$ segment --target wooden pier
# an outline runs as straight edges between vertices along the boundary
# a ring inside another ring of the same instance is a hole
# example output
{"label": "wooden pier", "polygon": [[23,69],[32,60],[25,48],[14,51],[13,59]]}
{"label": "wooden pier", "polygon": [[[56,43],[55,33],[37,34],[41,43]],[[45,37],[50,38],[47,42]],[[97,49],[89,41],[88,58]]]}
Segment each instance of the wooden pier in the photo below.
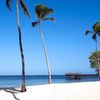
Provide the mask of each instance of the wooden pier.
{"label": "wooden pier", "polygon": [[66,76],[65,77],[69,79],[72,79],[79,80],[83,77],[84,77],[87,78],[85,77],[93,78],[100,77],[96,74],[87,74],[75,73],[68,73],[64,75]]}

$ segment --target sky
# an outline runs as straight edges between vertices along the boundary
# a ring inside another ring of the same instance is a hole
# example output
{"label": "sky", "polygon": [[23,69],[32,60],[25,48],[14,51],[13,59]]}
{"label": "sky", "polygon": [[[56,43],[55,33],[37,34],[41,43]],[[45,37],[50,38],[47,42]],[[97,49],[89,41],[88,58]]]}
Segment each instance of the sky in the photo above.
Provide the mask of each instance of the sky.
{"label": "sky", "polygon": [[[43,4],[49,7],[50,8],[54,9],[54,13],[51,14],[47,17],[53,17],[57,19],[54,21],[48,21],[42,22],[42,28],[44,39],[46,44],[49,61],[52,75],[63,75],[66,73],[74,72],[85,73],[95,73],[94,69],[90,69],[90,64],[88,58],[91,53],[95,50],[95,42],[91,39],[91,35],[85,36],[85,34],[84,34],[87,29],[92,30],[92,27],[95,22],[100,21],[100,12],[99,8],[100,4],[100,0],[24,0],[26,5],[27,5],[31,16],[30,20],[27,16],[26,17],[23,13],[21,7],[20,10],[20,18],[22,33],[22,40],[25,58],[25,67],[26,75],[47,75],[47,67],[45,59],[44,52],[40,37],[39,31],[39,27],[37,25],[34,29],[31,25],[32,21],[36,21],[37,19],[35,12],[35,5],[38,4]],[[16,9],[14,0],[12,0],[12,8],[11,12],[7,10],[5,4],[5,0],[1,0],[0,3],[0,75],[21,75],[21,62],[19,46],[18,38],[18,34],[16,16]]]}

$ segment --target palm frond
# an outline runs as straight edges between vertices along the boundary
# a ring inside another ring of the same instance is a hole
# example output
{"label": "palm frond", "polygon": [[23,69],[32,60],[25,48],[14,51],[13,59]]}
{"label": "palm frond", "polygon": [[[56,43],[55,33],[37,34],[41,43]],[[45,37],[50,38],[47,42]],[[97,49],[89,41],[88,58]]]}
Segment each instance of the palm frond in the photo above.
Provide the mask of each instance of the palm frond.
{"label": "palm frond", "polygon": [[42,18],[44,18],[50,14],[54,12],[54,10],[52,9],[47,8],[44,13],[43,12]]}
{"label": "palm frond", "polygon": [[36,21],[38,22],[32,22],[32,26],[34,27],[40,22]]}
{"label": "palm frond", "polygon": [[100,32],[99,31],[98,36],[100,36]]}
{"label": "palm frond", "polygon": [[89,34],[90,33],[92,32],[88,30],[86,30],[85,35]]}
{"label": "palm frond", "polygon": [[27,15],[29,18],[30,16],[29,12],[24,2],[22,1],[24,0],[20,0],[20,3],[23,10],[26,16]]}
{"label": "palm frond", "polygon": [[93,26],[94,27],[92,27],[95,32],[100,32],[100,22],[96,22]]}
{"label": "palm frond", "polygon": [[53,12],[53,9],[51,9],[44,5],[36,5],[35,8],[35,13],[37,14],[38,18],[44,19],[42,18],[44,18],[49,14]]}
{"label": "palm frond", "polygon": [[54,10],[52,9],[48,9],[47,12],[47,14],[50,14],[54,12]]}
{"label": "palm frond", "polygon": [[56,19],[54,18],[43,18],[43,20],[51,20],[52,21]]}
{"label": "palm frond", "polygon": [[10,11],[11,9],[11,0],[6,0],[6,6]]}
{"label": "palm frond", "polygon": [[35,13],[37,14],[38,18],[42,18],[42,16],[46,11],[47,7],[43,5],[39,4],[40,5],[36,5],[35,8]]}
{"label": "palm frond", "polygon": [[41,5],[36,5],[35,8],[35,12],[37,15],[39,19],[40,17],[40,13]]}
{"label": "palm frond", "polygon": [[96,28],[95,30],[96,26],[95,28],[97,22],[92,26],[92,27],[95,32]]}
{"label": "palm frond", "polygon": [[97,39],[97,35],[95,34],[97,33],[93,34],[92,38],[95,42]]}

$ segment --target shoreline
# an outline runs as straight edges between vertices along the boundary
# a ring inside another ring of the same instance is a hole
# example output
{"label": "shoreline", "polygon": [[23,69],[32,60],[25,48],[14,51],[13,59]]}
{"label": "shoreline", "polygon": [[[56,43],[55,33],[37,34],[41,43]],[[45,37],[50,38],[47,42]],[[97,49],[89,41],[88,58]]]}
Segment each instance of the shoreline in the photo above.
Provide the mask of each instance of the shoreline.
{"label": "shoreline", "polygon": [[47,84],[41,85],[27,86],[27,91],[23,93],[18,91],[21,89],[19,88],[10,88],[0,89],[0,100],[100,100],[100,82],[98,81],[94,82],[87,82],[67,83]]}

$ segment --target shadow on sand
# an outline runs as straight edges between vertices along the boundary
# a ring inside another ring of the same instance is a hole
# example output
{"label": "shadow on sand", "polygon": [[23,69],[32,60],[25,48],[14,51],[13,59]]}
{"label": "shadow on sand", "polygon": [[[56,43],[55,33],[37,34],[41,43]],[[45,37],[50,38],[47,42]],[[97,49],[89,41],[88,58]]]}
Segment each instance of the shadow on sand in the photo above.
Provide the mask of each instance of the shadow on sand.
{"label": "shadow on sand", "polygon": [[8,93],[12,94],[13,98],[16,100],[21,100],[17,98],[15,94],[20,93],[21,93],[20,90],[18,90],[14,88],[10,87],[12,88],[0,88],[0,92],[2,90]]}

